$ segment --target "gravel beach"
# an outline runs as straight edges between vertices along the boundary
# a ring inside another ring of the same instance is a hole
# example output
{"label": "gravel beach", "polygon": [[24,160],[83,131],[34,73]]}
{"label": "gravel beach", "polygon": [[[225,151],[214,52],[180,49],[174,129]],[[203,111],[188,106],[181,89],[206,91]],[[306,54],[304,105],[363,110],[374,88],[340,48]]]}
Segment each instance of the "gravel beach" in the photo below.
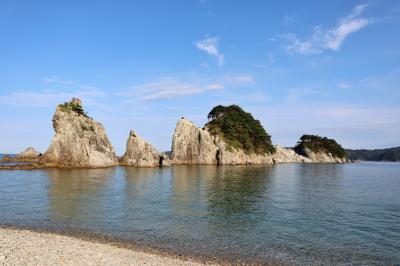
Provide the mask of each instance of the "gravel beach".
{"label": "gravel beach", "polygon": [[25,230],[0,228],[0,265],[205,265],[194,261],[178,259],[167,255],[166,256],[138,251],[109,244],[103,243],[97,243],[76,238],[49,233],[36,232]]}

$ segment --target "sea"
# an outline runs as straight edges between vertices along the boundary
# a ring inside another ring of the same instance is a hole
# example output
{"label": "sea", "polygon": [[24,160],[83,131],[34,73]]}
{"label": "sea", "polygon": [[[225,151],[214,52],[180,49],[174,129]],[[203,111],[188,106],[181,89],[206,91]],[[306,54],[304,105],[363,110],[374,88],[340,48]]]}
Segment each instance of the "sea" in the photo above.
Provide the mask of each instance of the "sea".
{"label": "sea", "polygon": [[97,169],[0,170],[0,226],[32,229],[86,236],[129,244],[179,255],[215,261],[256,264],[271,263],[297,265],[311,264],[328,265],[336,264],[387,265],[400,264],[400,163],[361,162],[348,164],[283,164],[267,166],[214,166],[176,165],[171,167],[153,168],[120,167]]}

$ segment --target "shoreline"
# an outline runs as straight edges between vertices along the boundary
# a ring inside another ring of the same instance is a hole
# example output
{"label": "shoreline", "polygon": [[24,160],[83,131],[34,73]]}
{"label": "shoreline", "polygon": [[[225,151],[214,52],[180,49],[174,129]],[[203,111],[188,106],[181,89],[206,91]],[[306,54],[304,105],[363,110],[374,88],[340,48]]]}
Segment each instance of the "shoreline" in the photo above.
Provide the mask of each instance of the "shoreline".
{"label": "shoreline", "polygon": [[44,229],[36,229],[4,225],[0,225],[0,264],[5,265],[25,264],[42,265],[53,265],[57,264],[68,265],[84,264],[85,265],[152,265],[186,265],[190,266],[207,265],[227,265],[231,263],[213,261],[196,257],[184,256],[174,253],[160,250],[125,242],[87,234],[83,234],[60,232],[56,232]]}
{"label": "shoreline", "polygon": [[9,165],[1,164],[2,162],[0,159],[0,170],[30,170],[53,169],[101,169],[121,167],[144,168],[154,168],[152,169],[161,168],[166,168],[176,166],[184,165],[203,166],[211,166],[222,167],[220,166],[229,167],[252,166],[270,166],[286,164],[317,164],[315,165],[322,164],[346,164],[357,163],[360,161],[336,162],[284,162],[274,163],[252,164],[236,164],[232,165],[226,164],[227,165],[209,164],[200,164],[178,163],[173,163],[169,166],[159,166],[153,167],[137,166],[121,164],[114,165],[110,166],[88,167],[84,167],[78,166],[74,167],[56,166],[43,165],[35,163],[30,163],[26,162],[23,164],[11,164]]}

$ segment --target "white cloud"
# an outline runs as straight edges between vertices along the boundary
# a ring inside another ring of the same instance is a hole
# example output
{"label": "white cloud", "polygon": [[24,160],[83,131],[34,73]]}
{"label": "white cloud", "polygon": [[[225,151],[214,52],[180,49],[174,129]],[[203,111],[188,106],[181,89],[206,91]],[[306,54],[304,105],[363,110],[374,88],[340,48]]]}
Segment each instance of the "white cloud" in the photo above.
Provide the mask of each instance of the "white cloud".
{"label": "white cloud", "polygon": [[213,91],[220,90],[224,88],[224,84],[215,83],[191,82],[186,82],[173,78],[165,78],[158,81],[145,84],[134,87],[127,91],[120,93],[121,95],[133,97],[134,100],[147,101],[151,101],[163,99],[178,98],[186,96],[194,95],[203,93],[207,91]]}
{"label": "white cloud", "polygon": [[125,91],[119,93],[119,95],[131,97],[127,102],[138,101],[151,101],[164,99],[181,98],[187,96],[200,94],[213,91],[219,91],[223,89],[227,86],[233,87],[237,86],[253,84],[255,81],[253,76],[247,75],[231,75],[227,74],[215,79],[201,78],[189,78],[185,81],[174,77],[163,78],[157,81],[135,86]]}
{"label": "white cloud", "polygon": [[290,33],[283,34],[281,37],[287,41],[288,43],[286,47],[287,52],[291,54],[294,53],[305,55],[318,54],[323,52],[324,50],[329,49],[335,51],[339,50],[343,42],[350,34],[358,31],[370,24],[370,19],[359,17],[368,6],[368,4],[362,4],[356,6],[348,16],[339,20],[339,23],[331,29],[325,30],[318,26],[314,27],[312,36],[304,40],[299,39],[296,34]]}
{"label": "white cloud", "polygon": [[274,54],[270,53],[268,53],[266,54],[268,62],[271,64],[273,64],[275,61]]}
{"label": "white cloud", "polygon": [[[392,106],[374,106],[351,104],[344,105],[335,103],[288,103],[271,105],[253,105],[245,110],[250,111],[255,117],[259,118],[270,134],[274,143],[286,146],[293,146],[302,134],[315,134],[330,137],[335,139],[346,148],[374,148],[387,147],[399,145],[398,138],[398,132],[400,132],[400,108]],[[382,136],[377,139],[376,136]]]}
{"label": "white cloud", "polygon": [[343,82],[341,82],[337,84],[337,87],[341,89],[347,89],[351,87],[350,84]]}
{"label": "white cloud", "polygon": [[400,68],[398,67],[386,73],[378,75],[372,75],[361,80],[360,80],[358,85],[361,89],[365,90],[368,89],[378,91],[381,93],[390,94],[398,96],[400,95]]}
{"label": "white cloud", "polygon": [[62,80],[62,79],[56,76],[46,78],[42,79],[42,82],[53,85],[53,86],[58,88],[46,89],[26,90],[14,91],[5,95],[0,95],[0,103],[10,105],[22,107],[53,107],[60,103],[67,101],[74,97],[81,98],[84,102],[84,104],[94,104],[98,98],[105,96],[105,92],[93,86],[83,85],[73,81]]}
{"label": "white cloud", "polygon": [[96,100],[95,99],[96,97],[105,95],[105,93],[101,91],[92,89],[88,89],[82,90],[83,89],[75,91],[65,91],[43,90],[36,90],[20,91],[12,92],[9,94],[0,96],[0,103],[10,105],[22,107],[53,107],[59,104],[69,100],[74,97],[79,98],[83,100],[84,104],[94,104]]}
{"label": "white cloud", "polygon": [[218,48],[219,40],[217,37],[208,37],[204,39],[199,41],[194,44],[198,49],[204,51],[211,56],[215,57],[217,60],[218,65],[221,66],[224,64],[224,55],[221,53],[220,52]]}
{"label": "white cloud", "polygon": [[306,88],[300,88],[290,89],[288,94],[285,100],[286,103],[293,103],[302,102],[305,97],[307,97],[309,98],[314,95],[314,96],[317,95],[322,96],[327,95],[327,92],[318,88],[308,87],[304,87]]}
{"label": "white cloud", "polygon": [[254,77],[249,75],[238,75],[234,76],[230,75],[225,75],[223,78],[224,83],[227,83],[233,85],[251,84],[253,84],[255,81]]}
{"label": "white cloud", "polygon": [[215,83],[211,83],[213,84],[208,84],[206,87],[207,89],[212,90],[219,90],[224,88],[224,85],[223,84]]}

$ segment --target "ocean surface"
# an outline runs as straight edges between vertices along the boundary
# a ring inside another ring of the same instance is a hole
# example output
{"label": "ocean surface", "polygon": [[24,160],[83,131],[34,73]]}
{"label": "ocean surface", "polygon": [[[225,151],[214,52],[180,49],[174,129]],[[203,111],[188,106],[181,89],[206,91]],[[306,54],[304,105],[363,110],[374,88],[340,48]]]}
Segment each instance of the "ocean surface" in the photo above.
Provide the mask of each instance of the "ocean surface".
{"label": "ocean surface", "polygon": [[69,170],[51,169],[27,171],[7,170],[0,171],[0,226],[13,226],[71,233],[84,232],[95,236],[111,238],[138,245],[189,256],[231,261],[252,262],[274,262],[292,264],[400,264],[400,163],[385,163],[363,162],[352,164],[286,164],[270,166],[239,166],[235,167],[197,166],[175,166],[168,168],[138,168],[122,167],[87,170]]}

